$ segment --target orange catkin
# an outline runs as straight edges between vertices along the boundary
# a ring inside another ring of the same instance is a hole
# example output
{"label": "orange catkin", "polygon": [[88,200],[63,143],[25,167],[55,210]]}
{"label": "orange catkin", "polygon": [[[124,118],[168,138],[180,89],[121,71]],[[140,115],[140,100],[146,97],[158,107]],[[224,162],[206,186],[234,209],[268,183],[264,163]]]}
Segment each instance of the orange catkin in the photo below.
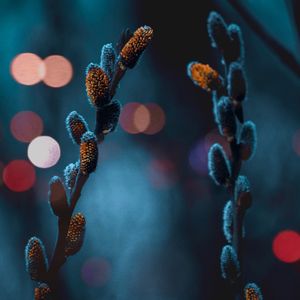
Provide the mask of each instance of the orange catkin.
{"label": "orange catkin", "polygon": [[106,105],[109,101],[109,89],[110,81],[108,76],[98,65],[94,64],[90,64],[87,69],[86,76],[86,91],[90,101],[92,105],[96,107],[100,107]]}
{"label": "orange catkin", "polygon": [[34,295],[34,299],[37,300],[50,300],[51,294],[51,289],[47,286],[49,285],[43,284],[39,284],[41,285],[37,288],[35,288]]}
{"label": "orange catkin", "polygon": [[73,255],[79,251],[82,245],[84,236],[85,228],[86,220],[85,222],[85,218],[82,213],[78,213],[72,217],[70,223],[66,239],[66,245],[65,252],[67,256]]}
{"label": "orange catkin", "polygon": [[120,56],[121,60],[125,67],[132,68],[134,67],[140,56],[147,46],[151,40],[153,36],[153,30],[151,27],[147,26],[142,26],[137,29],[133,34],[133,35],[124,46],[120,52]]}
{"label": "orange catkin", "polygon": [[217,71],[216,71],[207,64],[203,64],[195,62],[193,62],[189,64],[188,69],[188,73],[190,77],[196,85],[198,85],[205,90],[209,92],[212,90],[218,89],[221,85],[221,80],[219,75]]}

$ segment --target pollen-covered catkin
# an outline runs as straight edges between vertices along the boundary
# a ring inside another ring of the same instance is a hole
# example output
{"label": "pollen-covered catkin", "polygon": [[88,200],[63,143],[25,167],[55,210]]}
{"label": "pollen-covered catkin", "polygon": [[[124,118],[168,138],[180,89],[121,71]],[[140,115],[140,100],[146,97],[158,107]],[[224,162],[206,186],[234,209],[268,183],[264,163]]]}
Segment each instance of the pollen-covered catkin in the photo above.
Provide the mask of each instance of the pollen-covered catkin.
{"label": "pollen-covered catkin", "polygon": [[135,31],[132,36],[123,47],[120,52],[120,61],[125,67],[129,68],[133,68],[136,64],[139,58],[148,45],[151,40],[152,40],[153,36],[153,30],[151,27],[147,26],[142,26]]}
{"label": "pollen-covered catkin", "polygon": [[41,240],[36,237],[31,237],[33,238],[30,238],[25,248],[25,258],[26,270],[29,274],[32,280],[38,281],[42,281],[47,271],[48,266],[48,262],[44,247],[44,246]]}
{"label": "pollen-covered catkin", "polygon": [[99,65],[92,63],[90,63],[87,68],[86,73],[86,81],[85,79],[86,87],[86,91],[90,102],[94,107],[98,108],[103,106],[109,103],[110,101],[109,94],[110,80],[108,76],[105,72]]}
{"label": "pollen-covered catkin", "polygon": [[254,283],[249,283],[244,287],[245,300],[263,300],[263,297],[260,288]]}
{"label": "pollen-covered catkin", "polygon": [[83,135],[81,139],[80,150],[80,170],[82,174],[87,175],[95,171],[97,164],[98,158],[98,154],[97,139],[94,133],[90,131],[88,131]]}
{"label": "pollen-covered catkin", "polygon": [[89,130],[88,127],[88,126],[84,118],[79,114],[75,111],[73,111],[67,116],[66,121],[66,127],[70,137],[74,143],[80,144],[81,138],[84,133]]}
{"label": "pollen-covered catkin", "polygon": [[194,84],[199,86],[206,91],[209,92],[223,88],[222,87],[222,80],[220,76],[217,71],[216,71],[207,64],[204,64],[196,62],[191,62],[187,67],[187,73],[188,75],[194,83]]}
{"label": "pollen-covered catkin", "polygon": [[68,256],[76,254],[81,248],[83,243],[85,231],[85,225],[86,223],[85,218],[82,213],[78,213],[73,216],[72,216],[69,227],[66,239],[66,243],[65,254]]}

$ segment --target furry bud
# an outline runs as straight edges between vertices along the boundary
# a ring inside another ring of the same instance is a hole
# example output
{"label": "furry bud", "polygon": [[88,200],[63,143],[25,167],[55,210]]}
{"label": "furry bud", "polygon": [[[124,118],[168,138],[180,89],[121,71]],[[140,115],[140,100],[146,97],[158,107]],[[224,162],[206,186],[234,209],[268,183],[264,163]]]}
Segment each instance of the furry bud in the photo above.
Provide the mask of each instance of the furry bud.
{"label": "furry bud", "polygon": [[229,62],[237,61],[241,63],[243,63],[244,59],[244,44],[241,30],[239,26],[235,24],[230,24],[227,29],[227,30],[229,37],[230,42],[229,44],[228,51],[225,52],[227,53],[224,53],[226,61]]}
{"label": "furry bud", "polygon": [[83,134],[87,131],[88,131],[88,126],[86,122],[82,116],[75,111],[73,111],[67,116],[66,121],[66,127],[69,134],[74,144],[76,144],[74,143],[80,144],[81,138]]}
{"label": "furry bud", "polygon": [[244,100],[246,96],[246,83],[244,71],[240,63],[234,62],[232,63],[231,63],[229,67],[228,78],[228,93],[230,98],[234,101],[240,102]]}
{"label": "furry bud", "polygon": [[217,115],[216,117],[220,133],[224,136],[229,140],[233,139],[236,133],[236,121],[234,113],[233,108],[232,102],[230,101],[228,97],[223,96],[218,102],[216,111]]}
{"label": "furry bud", "polygon": [[[223,211],[223,231],[225,238],[226,239],[228,243],[232,243],[233,227],[233,203],[230,199],[225,205]],[[245,235],[245,228],[243,225],[242,232],[242,236],[244,239]]]}
{"label": "furry bud", "polygon": [[240,148],[240,152],[242,160],[246,160],[250,159],[254,156],[256,149],[257,144],[257,140],[256,125],[251,121],[246,121],[242,126],[242,127],[239,138]]}
{"label": "furry bud", "polygon": [[43,283],[36,288],[35,287],[34,295],[34,299],[37,300],[50,300],[52,299],[51,294],[51,290],[47,284]]}
{"label": "furry bud", "polygon": [[227,245],[223,247],[220,259],[222,275],[223,278],[230,281],[231,283],[235,282],[240,275],[240,265],[235,251],[233,247],[229,245]]}
{"label": "furry bud", "polygon": [[111,43],[103,46],[101,52],[100,66],[108,76],[111,80],[112,79],[114,71],[115,66],[116,54],[113,46]]}
{"label": "furry bud", "polygon": [[52,177],[49,183],[49,190],[48,194],[49,200],[48,199],[51,208],[53,212],[56,216],[61,216],[67,213],[69,208],[68,201],[65,189],[62,182],[61,178],[57,176],[53,176],[55,177]]}
{"label": "furry bud", "polygon": [[115,100],[114,101],[98,110],[97,115],[97,126],[96,133],[100,132],[103,134],[107,134],[114,131],[118,123],[121,110],[121,104],[119,101]]}
{"label": "furry bud", "polygon": [[44,246],[41,240],[35,237],[31,237],[33,238],[30,238],[25,248],[25,256],[26,270],[29,274],[32,280],[38,281],[42,281],[46,274],[48,266],[48,262],[45,251]]}
{"label": "furry bud", "polygon": [[222,88],[222,79],[219,75],[217,71],[216,71],[207,64],[203,64],[196,62],[192,62],[188,64],[187,69],[187,73],[188,75],[194,83],[194,84],[199,86],[206,91],[209,92],[216,90],[218,90]]}
{"label": "furry bud", "polygon": [[231,243],[232,241],[233,225],[232,202],[230,199],[225,205],[223,211],[223,232],[226,239],[228,243]]}
{"label": "furry bud", "polygon": [[151,40],[152,40],[153,36],[153,30],[151,27],[147,26],[142,26],[135,31],[132,36],[123,47],[120,52],[120,61],[125,67],[129,68],[133,68],[136,64],[139,58],[148,45]]}
{"label": "furry bud", "polygon": [[224,50],[227,46],[229,39],[228,33],[227,30],[227,26],[224,20],[220,14],[214,11],[211,11],[209,15],[207,21],[207,26],[209,37],[211,41],[211,46],[218,49],[223,52]]}
{"label": "furry bud", "polygon": [[76,180],[79,170],[79,161],[78,161],[74,163],[70,163],[69,166],[68,164],[64,170],[65,185],[70,189],[72,189],[74,186],[76,182]]}
{"label": "furry bud", "polygon": [[246,176],[239,175],[236,181],[235,188],[235,196],[237,200],[237,204],[242,210],[246,210],[247,209],[251,206],[252,202],[252,197],[250,189],[250,185],[249,181]]}
{"label": "furry bud", "polygon": [[208,164],[209,174],[217,185],[225,185],[225,186],[229,183],[231,171],[229,162],[223,149],[222,146],[216,143],[217,144],[212,145],[209,151],[208,156]]}
{"label": "furry bud", "polygon": [[244,290],[245,300],[263,300],[263,297],[260,288],[254,283],[249,283],[245,286]]}
{"label": "furry bud", "polygon": [[109,96],[109,92],[110,80],[108,76],[105,72],[99,65],[92,63],[90,63],[87,68],[86,73],[86,81],[85,79],[86,87],[86,91],[89,98],[90,103],[97,108],[98,108],[105,105],[109,103],[110,99]]}
{"label": "furry bud", "polygon": [[81,139],[80,150],[80,171],[85,175],[87,175],[95,171],[97,165],[98,155],[97,139],[95,135],[95,134],[90,131],[88,131],[83,135]]}
{"label": "furry bud", "polygon": [[85,223],[86,225],[85,217],[80,213],[75,214],[77,215],[72,216],[69,227],[66,239],[66,243],[65,254],[68,256],[76,254],[81,248],[81,247],[83,243],[85,231]]}

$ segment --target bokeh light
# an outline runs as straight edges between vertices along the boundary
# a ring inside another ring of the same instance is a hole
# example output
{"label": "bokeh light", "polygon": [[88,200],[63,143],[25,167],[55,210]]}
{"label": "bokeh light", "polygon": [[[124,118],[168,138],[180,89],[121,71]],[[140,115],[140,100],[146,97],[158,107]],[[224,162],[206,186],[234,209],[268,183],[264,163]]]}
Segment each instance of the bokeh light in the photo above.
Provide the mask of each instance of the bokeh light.
{"label": "bokeh light", "polygon": [[148,126],[144,131],[145,135],[146,134],[152,135],[157,133],[162,130],[165,124],[166,120],[165,114],[162,108],[157,104],[153,103],[150,103],[145,106],[147,107],[150,114],[150,121]]}
{"label": "bokeh light", "polygon": [[300,234],[295,231],[289,230],[286,230],[279,232],[275,237],[273,241],[273,252],[276,257],[281,261],[287,263],[292,263],[297,262],[300,258]]}
{"label": "bokeh light", "polygon": [[292,141],[292,145],[294,150],[296,154],[300,156],[300,130],[297,130],[294,135]]}
{"label": "bokeh light", "polygon": [[128,132],[126,133],[135,134],[140,133],[140,132],[136,127],[135,123],[134,122],[134,116],[137,109],[138,108],[142,105],[136,102],[131,102],[126,104],[125,104],[122,109],[120,117],[120,125],[124,131]]}
{"label": "bokeh light", "polygon": [[123,130],[131,134],[143,133],[151,135],[155,134],[162,130],[165,124],[165,114],[162,108],[158,105],[154,103],[144,104],[146,105],[136,102],[127,103],[123,108],[120,117],[120,124]]}
{"label": "bokeh light", "polygon": [[189,163],[192,169],[201,175],[207,175],[208,171],[208,165],[207,167],[208,161],[208,154],[205,142],[201,139],[192,149],[190,152],[189,157]]}
{"label": "bokeh light", "polygon": [[39,115],[31,111],[24,111],[17,113],[12,119],[10,125],[10,129],[13,136],[18,140],[22,142],[29,142],[35,138],[36,137],[42,134],[43,130],[43,122]]}
{"label": "bokeh light", "polygon": [[167,159],[153,159],[150,163],[148,168],[150,181],[155,188],[168,188],[172,186],[177,182],[178,176],[175,165],[171,160]]}
{"label": "bokeh light", "polygon": [[3,171],[3,181],[7,187],[11,190],[15,192],[21,192],[29,190],[34,184],[36,179],[35,170],[31,163],[27,161],[23,160],[15,160],[10,162],[10,163],[6,165]]}
{"label": "bokeh light", "polygon": [[45,67],[45,75],[43,79],[44,83],[49,86],[54,88],[58,88],[66,85],[71,81],[73,74],[72,64],[71,64],[69,60],[62,56],[58,55],[52,55],[47,57],[44,61]]}
{"label": "bokeh light", "polygon": [[148,109],[145,105],[139,105],[135,110],[135,111],[133,115],[133,123],[136,129],[141,133],[145,131],[149,126],[150,122],[150,113]]}
{"label": "bokeh light", "polygon": [[60,152],[60,147],[57,141],[51,137],[47,136],[40,136],[31,141],[31,142],[28,147],[28,151],[27,153],[30,160],[34,165],[40,168],[49,168],[55,165],[58,161],[60,157],[61,151]]}
{"label": "bokeh light", "polygon": [[45,72],[45,67],[43,61],[40,57],[35,54],[31,53],[23,53],[16,56],[13,60],[11,64],[10,69],[11,74],[16,81],[21,84],[26,85],[32,85],[36,84],[41,81],[44,76]]}
{"label": "bokeh light", "polygon": [[85,262],[82,268],[81,273],[82,280],[89,286],[96,287],[101,287],[105,285],[107,283],[111,276],[111,266],[109,262],[105,259],[103,258],[91,258]]}

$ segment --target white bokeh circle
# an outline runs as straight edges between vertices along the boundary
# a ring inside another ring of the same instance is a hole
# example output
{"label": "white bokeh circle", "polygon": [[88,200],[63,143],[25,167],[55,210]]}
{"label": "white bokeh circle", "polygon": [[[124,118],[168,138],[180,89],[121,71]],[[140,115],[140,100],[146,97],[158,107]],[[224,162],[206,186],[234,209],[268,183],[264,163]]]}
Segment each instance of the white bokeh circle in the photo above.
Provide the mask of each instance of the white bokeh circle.
{"label": "white bokeh circle", "polygon": [[34,166],[41,168],[49,168],[53,166],[57,163],[59,159],[61,154],[60,147],[57,141],[51,137],[49,136],[39,136],[32,140],[28,147],[28,151],[27,152],[29,160],[31,161]]}

